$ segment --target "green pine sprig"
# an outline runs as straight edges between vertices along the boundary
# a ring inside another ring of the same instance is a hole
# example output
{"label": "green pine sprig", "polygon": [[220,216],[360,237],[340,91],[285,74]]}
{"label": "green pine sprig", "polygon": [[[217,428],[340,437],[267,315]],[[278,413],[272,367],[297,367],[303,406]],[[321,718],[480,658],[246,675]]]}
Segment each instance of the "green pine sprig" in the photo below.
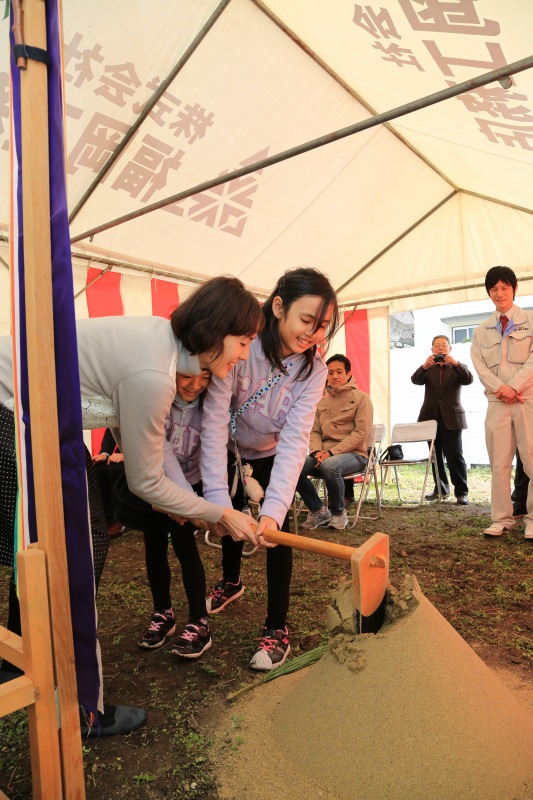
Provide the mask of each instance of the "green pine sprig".
{"label": "green pine sprig", "polygon": [[227,695],[226,699],[230,702],[234,700],[245,692],[267,682],[299,670],[312,664],[319,660],[330,647],[327,643],[287,661],[280,666],[273,669],[260,679],[252,683],[245,686],[238,690]]}

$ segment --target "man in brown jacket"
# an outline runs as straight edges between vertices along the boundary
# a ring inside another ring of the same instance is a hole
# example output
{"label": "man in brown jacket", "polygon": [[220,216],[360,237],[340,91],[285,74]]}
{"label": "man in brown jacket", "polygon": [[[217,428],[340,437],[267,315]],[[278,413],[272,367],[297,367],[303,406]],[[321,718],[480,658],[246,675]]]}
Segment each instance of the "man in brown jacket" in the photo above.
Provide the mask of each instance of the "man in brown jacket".
{"label": "man in brown jacket", "polygon": [[426,500],[434,500],[438,499],[437,480],[440,481],[442,497],[449,495],[450,489],[445,464],[445,458],[455,491],[457,505],[468,505],[467,471],[462,449],[462,432],[467,426],[464,408],[461,404],[461,387],[473,383],[473,377],[466,365],[455,360],[451,355],[451,346],[447,336],[439,335],[432,340],[432,351],[424,363],[412,375],[411,380],[415,385],[425,385],[425,395],[418,421],[437,420],[437,431],[435,446],[439,474],[434,476],[435,486],[434,491],[426,496]]}
{"label": "man in brown jacket", "polygon": [[[336,354],[327,359],[328,375],[326,392],[318,404],[310,437],[310,452],[305,461],[296,489],[309,510],[307,519],[302,528],[313,529],[328,525],[339,530],[345,529],[348,521],[344,505],[345,484],[342,476],[364,471],[367,463],[367,444],[373,417],[373,408],[369,396],[358,388],[351,375],[351,364],[346,356]],[[329,510],[325,508],[309,476],[325,479],[329,502]]]}

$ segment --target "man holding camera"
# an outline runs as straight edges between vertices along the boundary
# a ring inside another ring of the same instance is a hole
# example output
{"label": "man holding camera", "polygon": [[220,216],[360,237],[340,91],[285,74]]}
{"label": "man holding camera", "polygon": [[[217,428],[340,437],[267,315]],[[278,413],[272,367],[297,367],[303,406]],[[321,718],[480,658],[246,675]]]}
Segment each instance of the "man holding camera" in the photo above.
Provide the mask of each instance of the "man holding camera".
{"label": "man holding camera", "polygon": [[437,420],[437,430],[435,446],[438,469],[438,476],[433,472],[435,487],[432,493],[426,496],[426,500],[432,501],[438,499],[437,479],[439,481],[443,498],[451,493],[445,463],[446,461],[455,492],[457,505],[468,505],[467,469],[462,450],[462,430],[467,427],[465,413],[460,401],[461,387],[473,383],[473,377],[466,365],[455,360],[451,355],[451,346],[448,337],[443,334],[433,337],[431,354],[410,378],[415,385],[425,385],[425,395],[418,421]]}

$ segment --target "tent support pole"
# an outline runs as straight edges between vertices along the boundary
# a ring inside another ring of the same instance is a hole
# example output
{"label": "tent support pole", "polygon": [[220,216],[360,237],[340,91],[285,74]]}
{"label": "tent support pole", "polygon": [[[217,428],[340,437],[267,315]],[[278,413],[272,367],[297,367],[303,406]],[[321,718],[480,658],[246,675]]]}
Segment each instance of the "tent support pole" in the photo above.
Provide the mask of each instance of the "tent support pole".
{"label": "tent support pole", "polygon": [[533,68],[533,55],[463,82],[410,102],[357,123],[266,158],[262,160],[204,182],[193,187],[156,202],[78,234],[71,239],[72,242],[77,242],[175,203],[199,193],[252,173],[376,126],[390,121],[493,82],[497,81],[504,77]]}
{"label": "tent support pole", "polygon": [[[359,299],[356,303],[347,301],[339,305],[340,310],[354,310],[358,308],[372,308],[378,306],[391,304],[393,301],[419,297],[428,297],[428,290],[418,292],[410,291],[409,293],[403,294],[396,292],[393,294],[386,296]],[[454,284],[441,288],[432,290],[431,294],[436,296],[441,294],[459,291],[467,291],[470,289],[479,289],[483,282],[483,278],[475,283],[463,284]],[[517,270],[517,276],[519,280],[521,288],[528,282],[533,280],[533,276],[521,275]],[[456,300],[455,303],[463,302]],[[527,293],[522,290],[524,294]]]}

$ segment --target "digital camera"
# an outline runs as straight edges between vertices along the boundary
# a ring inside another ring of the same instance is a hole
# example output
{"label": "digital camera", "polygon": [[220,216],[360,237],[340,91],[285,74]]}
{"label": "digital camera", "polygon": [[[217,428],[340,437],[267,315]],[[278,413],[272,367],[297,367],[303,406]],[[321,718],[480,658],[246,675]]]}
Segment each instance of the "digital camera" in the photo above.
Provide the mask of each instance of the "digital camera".
{"label": "digital camera", "polygon": [[436,354],[438,355],[434,355],[434,362],[444,362],[445,360],[445,355],[443,354]]}

